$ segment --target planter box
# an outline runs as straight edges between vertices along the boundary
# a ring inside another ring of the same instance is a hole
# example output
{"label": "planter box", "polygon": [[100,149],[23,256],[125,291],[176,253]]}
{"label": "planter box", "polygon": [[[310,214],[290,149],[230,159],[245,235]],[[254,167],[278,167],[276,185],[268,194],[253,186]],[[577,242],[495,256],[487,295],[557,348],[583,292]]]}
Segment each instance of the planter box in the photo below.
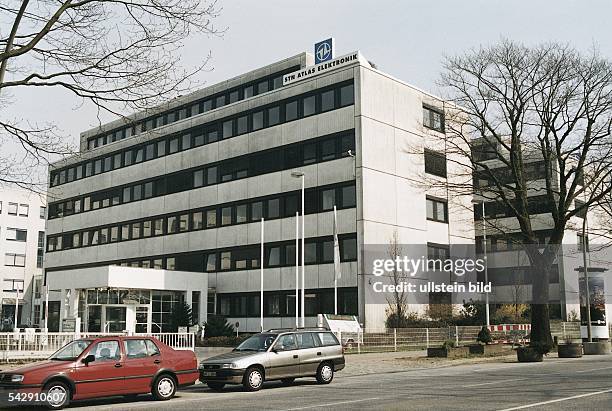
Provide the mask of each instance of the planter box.
{"label": "planter box", "polygon": [[468,347],[444,348],[446,347],[434,347],[427,349],[427,357],[432,358],[465,358],[469,356],[470,352]]}
{"label": "planter box", "polygon": [[561,344],[557,346],[558,354],[558,358],[578,358],[582,357],[583,353],[583,345],[580,343],[571,343],[567,344]]}
{"label": "planter box", "polygon": [[517,352],[517,358],[519,362],[543,362],[543,355],[534,348],[528,346],[526,347],[518,347]]}
{"label": "planter box", "polygon": [[489,344],[485,345],[481,344],[474,344],[469,346],[469,354],[474,355],[493,356],[503,354],[510,354],[511,350],[508,346],[501,344]]}
{"label": "planter box", "polygon": [[583,342],[584,348],[584,355],[603,355],[610,354],[610,341],[599,341],[595,342]]}

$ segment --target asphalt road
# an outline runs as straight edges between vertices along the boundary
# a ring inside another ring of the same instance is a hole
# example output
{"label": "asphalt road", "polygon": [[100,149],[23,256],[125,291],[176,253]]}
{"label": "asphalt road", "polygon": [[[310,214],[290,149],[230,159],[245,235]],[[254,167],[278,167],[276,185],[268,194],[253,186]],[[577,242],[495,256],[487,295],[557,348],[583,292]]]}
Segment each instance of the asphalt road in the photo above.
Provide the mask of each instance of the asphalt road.
{"label": "asphalt road", "polygon": [[317,385],[313,379],[298,380],[290,387],[274,382],[267,383],[261,391],[253,393],[243,392],[240,387],[231,387],[220,393],[213,392],[201,384],[180,391],[174,399],[162,403],[153,401],[150,396],[141,396],[134,400],[112,399],[75,404],[70,408],[105,410],[130,410],[134,409],[163,410],[223,409],[236,410],[266,409],[271,410],[315,410],[319,409],[350,410],[361,409],[384,410],[507,410],[529,409],[546,410],[612,410],[612,355],[604,356],[592,356],[575,359],[546,358],[544,362],[523,364],[498,362],[429,368],[414,368],[384,373],[372,372],[357,375],[340,371],[330,385]]}

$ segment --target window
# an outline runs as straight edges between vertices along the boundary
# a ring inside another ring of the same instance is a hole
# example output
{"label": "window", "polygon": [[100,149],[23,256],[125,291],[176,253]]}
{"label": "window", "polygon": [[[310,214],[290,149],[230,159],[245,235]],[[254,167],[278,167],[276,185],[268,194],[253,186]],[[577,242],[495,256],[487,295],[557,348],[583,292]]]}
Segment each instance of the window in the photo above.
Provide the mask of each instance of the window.
{"label": "window", "polygon": [[132,152],[133,151],[129,150],[125,152],[124,153],[124,167],[132,164],[133,157],[132,156]]}
{"label": "window", "polygon": [[9,201],[8,208],[8,214],[11,215],[17,215],[18,205],[17,203],[10,203]]}
{"label": "window", "polygon": [[237,133],[238,135],[243,134],[248,132],[248,116],[242,116],[237,119]]}
{"label": "window", "polygon": [[280,123],[280,109],[277,105],[277,107],[274,107],[268,108],[268,126],[272,126]]}
{"label": "window", "polygon": [[298,333],[300,334],[296,334],[298,347],[300,349],[314,348],[315,346],[314,338],[312,333]]}
{"label": "window", "polygon": [[129,339],[124,341],[124,346],[126,354],[127,359],[133,359],[144,358],[148,357],[148,353],[147,346],[145,340],[137,339]]}
{"label": "window", "polygon": [[345,106],[354,104],[354,84],[349,84],[351,85],[347,85],[340,88],[340,106],[343,107]]}
{"label": "window", "polygon": [[263,116],[263,111],[259,111],[252,114],[252,130],[257,130],[262,129],[264,125],[263,121],[264,115]]}
{"label": "window", "polygon": [[153,220],[153,235],[156,236],[163,235],[163,219],[159,218],[161,219],[157,219]]}
{"label": "window", "polygon": [[227,121],[223,122],[222,131],[222,138],[224,139],[229,138],[233,136],[233,123],[232,119]]}
{"label": "window", "polygon": [[[108,361],[117,361],[121,359],[121,354],[118,341],[114,340],[104,341],[99,342],[89,351],[89,355],[94,355],[96,363]],[[123,325],[125,325],[125,321],[123,321]],[[106,317],[113,317],[112,315]],[[108,311],[107,314],[111,314]],[[119,325],[117,324],[111,324],[114,325]]]}
{"label": "window", "polygon": [[155,144],[149,144],[146,146],[145,153],[145,158],[146,160],[150,160],[154,158],[155,156]]}
{"label": "window", "polygon": [[260,221],[263,216],[263,202],[259,201],[258,201],[251,204],[251,221]]}
{"label": "window", "polygon": [[268,200],[268,218],[279,218],[280,216],[280,203],[279,199],[270,199],[272,200]]}
{"label": "window", "polygon": [[174,138],[169,141],[169,154],[171,154],[175,153],[179,151],[179,140],[178,138]]}
{"label": "window", "polygon": [[216,97],[215,102],[215,107],[217,108],[221,107],[225,105],[225,95],[221,95],[221,96]]}
{"label": "window", "polygon": [[316,263],[317,259],[317,244],[313,242],[308,242],[310,243],[305,243],[304,248],[305,249],[304,254],[304,260],[306,264],[312,263]]}
{"label": "window", "polygon": [[257,84],[257,93],[260,94],[267,92],[269,88],[268,81],[262,81]]}
{"label": "window", "polygon": [[183,232],[188,231],[189,227],[189,215],[187,214],[184,214],[180,215],[178,220],[179,228],[179,232]]}
{"label": "window", "polygon": [[206,227],[209,228],[216,227],[217,223],[217,214],[215,209],[211,210],[207,210],[206,213]]}
{"label": "window", "polygon": [[6,231],[6,239],[8,240],[22,242],[26,242],[27,240],[27,230],[12,228],[7,228]]}
{"label": "window", "polygon": [[212,272],[216,270],[216,255],[215,253],[211,253],[206,256],[206,271],[208,272]]}
{"label": "window", "polygon": [[253,96],[254,94],[254,88],[251,84],[250,86],[245,87],[244,92],[244,97],[245,99]]}
{"label": "window", "polygon": [[212,167],[207,168],[207,177],[206,184],[209,185],[217,183],[217,180],[218,170],[216,166]]}
{"label": "window", "polygon": [[328,190],[323,190],[322,195],[322,210],[325,211],[332,210],[335,204],[335,199],[336,195],[335,193],[336,189],[326,189]]}
{"label": "window", "polygon": [[346,238],[341,240],[340,241],[340,247],[341,261],[357,261],[357,238]]}
{"label": "window", "polygon": [[290,121],[294,120],[298,118],[298,103],[297,101],[293,101],[288,103],[285,105],[285,121]]}
{"label": "window", "polygon": [[238,101],[240,96],[239,95],[239,90],[234,90],[229,93],[229,104],[233,103]]}
{"label": "window", "polygon": [[447,177],[447,167],[446,156],[442,153],[441,153],[426,149],[424,152],[425,158],[425,171],[426,173],[442,177]]}
{"label": "window", "polygon": [[436,199],[427,197],[426,201],[427,215],[427,219],[429,220],[446,223],[448,222],[447,202],[443,200]]}
{"label": "window", "polygon": [[230,207],[223,207],[221,210],[221,225],[230,225],[232,221],[232,208]]}
{"label": "window", "polygon": [[236,223],[243,223],[247,221],[247,206],[246,204],[242,204],[237,206],[236,207]]}
{"label": "window", "polygon": [[5,266],[25,267],[25,258],[26,258],[25,254],[20,254],[9,253],[5,254]]}
{"label": "window", "polygon": [[200,210],[199,212],[196,212],[192,213],[191,218],[191,226],[193,230],[199,230],[203,228],[203,214]]}
{"label": "window", "polygon": [[220,256],[221,264],[220,269],[223,270],[227,270],[231,269],[231,254],[230,250],[225,252],[221,252]]}
{"label": "window", "polygon": [[315,114],[316,108],[316,107],[315,103],[316,99],[314,95],[312,96],[306,97],[302,100],[303,102],[303,117],[306,117]]}
{"label": "window", "polygon": [[321,145],[321,153],[322,151],[321,159],[322,161],[331,160],[335,158],[336,156],[336,139],[329,139],[324,141],[323,141]]}
{"label": "window", "polygon": [[194,188],[200,187],[204,185],[204,171],[202,170],[198,170],[193,173],[194,182],[193,187],[194,185]]}
{"label": "window", "polygon": [[443,113],[437,110],[427,106],[423,106],[423,123],[425,127],[434,130],[441,132],[444,132],[444,117]]}
{"label": "window", "polygon": [[270,267],[279,266],[280,264],[280,247],[271,247],[267,249],[266,260],[266,266]]}
{"label": "window", "polygon": [[167,220],[167,229],[168,233],[174,233],[178,232],[178,221],[176,216],[169,216]]}
{"label": "window", "polygon": [[323,112],[328,111],[334,109],[335,90],[331,89],[333,90],[326,91],[321,94],[321,111]]}
{"label": "window", "polygon": [[341,192],[342,202],[341,204],[343,208],[348,208],[355,207],[356,205],[356,189],[355,185],[349,185],[351,186],[342,187]]}
{"label": "window", "polygon": [[151,221],[149,220],[142,222],[142,237],[146,238],[151,236],[152,234],[152,232]]}

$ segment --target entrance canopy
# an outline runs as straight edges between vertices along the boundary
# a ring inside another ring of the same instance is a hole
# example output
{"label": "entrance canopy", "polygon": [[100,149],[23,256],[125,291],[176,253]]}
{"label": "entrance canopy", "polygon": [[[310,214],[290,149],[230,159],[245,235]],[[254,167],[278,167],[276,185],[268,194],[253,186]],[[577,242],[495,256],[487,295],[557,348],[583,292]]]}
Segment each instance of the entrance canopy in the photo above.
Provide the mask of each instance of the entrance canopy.
{"label": "entrance canopy", "polygon": [[49,290],[74,289],[105,288],[109,287],[114,288],[143,289],[170,290],[185,291],[194,290],[206,293],[208,278],[207,273],[201,273],[132,267],[114,266],[96,267],[48,272],[46,282]]}

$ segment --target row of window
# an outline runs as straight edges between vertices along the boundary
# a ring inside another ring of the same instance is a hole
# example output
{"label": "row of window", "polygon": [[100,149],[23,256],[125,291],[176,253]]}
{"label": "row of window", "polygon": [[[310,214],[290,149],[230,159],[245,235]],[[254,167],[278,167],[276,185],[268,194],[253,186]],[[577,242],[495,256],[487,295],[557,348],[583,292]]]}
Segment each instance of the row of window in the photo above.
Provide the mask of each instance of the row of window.
{"label": "row of window", "polygon": [[[64,267],[47,268],[48,272],[60,270],[81,268],[113,264],[128,267],[137,267],[196,272],[238,270],[259,267],[260,244],[255,244],[227,249],[207,250],[157,256],[144,257],[115,261],[101,261],[94,264],[84,264]],[[333,236],[309,238],[305,239],[305,264],[320,264],[333,262]],[[295,250],[295,240],[280,242],[268,243],[265,249],[266,267],[295,266],[295,255],[290,253]],[[341,261],[357,261],[357,240],[356,233],[339,235]]]}
{"label": "row of window", "polygon": [[105,134],[95,136],[88,139],[87,148],[90,149],[124,139],[136,134],[166,125],[199,114],[261,94],[281,87],[283,75],[298,70],[300,66],[295,66],[290,68],[225,91],[209,96],[203,99],[192,102],[187,105],[147,118],[135,124],[121,127]]}
{"label": "row of window", "polygon": [[350,105],[354,104],[354,88],[352,82],[333,86],[255,109],[186,130],[186,131],[116,152],[69,167],[51,172],[50,183],[52,187],[95,175],[157,158],[254,131]]}
{"label": "row of window", "polygon": [[[8,215],[16,216],[29,217],[29,204],[24,204],[9,202],[7,212]],[[46,214],[46,207],[40,207],[40,218],[44,219]],[[0,201],[0,214],[2,214],[3,209],[2,205],[2,201]]]}
{"label": "row of window", "polygon": [[[250,245],[205,253],[205,260],[204,271],[208,272],[227,271],[233,271],[260,268],[260,245]],[[264,268],[274,267],[295,266],[296,258],[295,241],[284,241],[286,242],[269,243],[264,246]],[[304,249],[304,261],[306,265],[334,263],[333,236],[306,239]],[[343,234],[338,236],[340,248],[340,262],[357,261],[357,241],[356,234]],[[298,259],[301,259],[301,246],[298,252]]]}
{"label": "row of window", "polygon": [[216,184],[278,171],[292,169],[297,167],[336,159],[348,156],[348,150],[354,150],[355,145],[354,130],[351,131],[301,142],[233,158],[210,164],[206,167],[199,167],[124,186],[118,186],[108,190],[93,193],[80,197],[49,204],[49,219],[61,217],[69,215],[127,203],[184,191],[208,185]]}
{"label": "row of window", "polygon": [[[262,217],[267,220],[294,216],[300,208],[300,190],[291,192],[202,208],[119,223],[109,226],[95,227],[48,237],[48,252],[152,237],[259,221]],[[307,214],[332,210],[334,206],[340,209],[356,207],[355,182],[350,182],[309,189],[305,191],[305,209]]]}
{"label": "row of window", "polygon": [[[260,293],[227,293],[225,294],[217,294],[217,314],[229,317],[260,317]],[[264,292],[264,316],[269,317],[294,317],[296,312],[295,289],[287,291],[276,291]],[[328,312],[334,312],[334,289],[314,289],[305,291],[304,299],[305,315],[310,316]],[[345,315],[358,315],[357,300],[357,288],[351,287],[339,287],[338,292],[338,314]],[[297,305],[300,306],[300,300]]]}
{"label": "row of window", "polygon": [[[523,239],[521,233],[510,233],[502,235],[491,235],[487,236],[486,248],[487,252],[523,250]],[[538,245],[542,246],[548,244],[550,237],[550,231],[546,230],[535,231],[536,238],[537,236]],[[481,236],[477,236],[475,240],[476,250],[477,253],[482,253],[484,249],[484,238]]]}
{"label": "row of window", "polygon": [[[551,213],[555,206],[546,195],[541,195],[539,196],[528,197],[527,212],[532,215]],[[485,205],[485,212],[486,218],[500,218],[513,217],[514,215],[511,208],[502,202],[487,202]],[[477,221],[482,220],[482,203],[474,205],[474,219]]]}
{"label": "row of window", "polygon": [[[509,184],[515,181],[514,175],[512,171],[509,167],[500,167],[488,171],[484,170],[474,170],[473,175],[473,182],[475,187],[481,187],[494,186],[497,180],[500,184]],[[526,164],[525,163],[523,174],[525,181],[534,181],[544,179],[546,175],[546,161],[538,161]]]}

